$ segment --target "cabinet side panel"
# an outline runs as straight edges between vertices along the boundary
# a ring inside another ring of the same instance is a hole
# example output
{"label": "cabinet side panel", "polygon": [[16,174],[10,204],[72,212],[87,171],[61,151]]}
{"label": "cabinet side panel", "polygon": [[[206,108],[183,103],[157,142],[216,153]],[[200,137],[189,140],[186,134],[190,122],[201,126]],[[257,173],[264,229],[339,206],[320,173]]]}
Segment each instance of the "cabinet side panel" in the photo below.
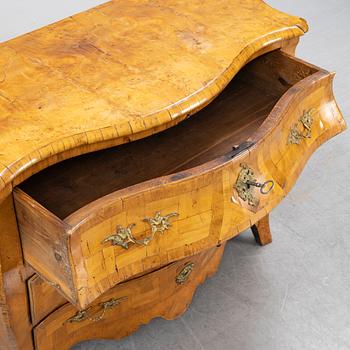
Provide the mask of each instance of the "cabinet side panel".
{"label": "cabinet side panel", "polygon": [[3,350],[33,350],[32,331],[28,309],[28,305],[27,292],[25,282],[30,269],[24,267],[23,262],[19,236],[14,209],[12,196],[8,196],[0,205],[0,348]]}

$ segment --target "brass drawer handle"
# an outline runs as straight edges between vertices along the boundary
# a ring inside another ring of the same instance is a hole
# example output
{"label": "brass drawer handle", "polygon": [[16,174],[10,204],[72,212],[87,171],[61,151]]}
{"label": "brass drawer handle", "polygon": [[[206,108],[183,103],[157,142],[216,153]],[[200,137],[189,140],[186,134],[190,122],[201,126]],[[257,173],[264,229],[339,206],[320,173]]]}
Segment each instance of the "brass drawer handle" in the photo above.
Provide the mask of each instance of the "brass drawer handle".
{"label": "brass drawer handle", "polygon": [[[255,177],[254,172],[247,164],[241,164],[241,170],[238,176],[235,186],[234,186],[240,198],[244,201],[248,201],[248,204],[252,206],[258,206],[259,201],[254,195],[253,191],[253,187],[257,187],[260,188],[260,193],[265,195],[271,192],[275,184],[273,180],[268,180],[263,183],[259,183]],[[234,198],[231,199],[234,201]]]}
{"label": "brass drawer handle", "polygon": [[128,249],[129,248],[129,244],[132,243],[142,245],[143,243],[142,241],[138,240],[133,236],[131,229],[137,225],[133,223],[131,224],[125,228],[119,225],[117,226],[117,230],[116,234],[113,234],[104,239],[101,243],[104,244],[110,242],[111,242],[113,246],[120,246],[124,248],[124,249]]}
{"label": "brass drawer handle", "polygon": [[69,323],[74,323],[86,321],[91,321],[96,322],[101,321],[104,317],[107,311],[112,309],[120,304],[122,301],[127,299],[127,297],[123,297],[119,298],[113,298],[105,302],[103,302],[98,305],[100,309],[100,313],[99,315],[94,317],[88,315],[91,313],[92,307],[90,307],[87,309],[78,311],[75,315],[64,322],[64,324]]}
{"label": "brass drawer handle", "polygon": [[172,226],[169,220],[172,217],[178,216],[179,214],[175,212],[162,216],[160,212],[156,212],[155,217],[153,218],[144,218],[143,221],[148,222],[151,227],[151,235],[140,240],[138,240],[132,235],[132,230],[137,224],[131,224],[125,228],[121,226],[117,226],[117,230],[116,234],[111,235],[104,239],[101,243],[103,244],[111,242],[113,246],[120,246],[124,248],[124,249],[128,249],[130,243],[141,245],[147,245],[153,240],[156,233],[158,232],[162,234]]}
{"label": "brass drawer handle", "polygon": [[194,263],[191,262],[191,263],[186,264],[186,265],[180,272],[176,277],[176,279],[175,279],[177,284],[180,285],[184,284],[188,279],[194,268]]}
{"label": "brass drawer handle", "polygon": [[95,317],[91,318],[92,321],[97,322],[103,319],[107,311],[112,309],[119,305],[122,301],[127,299],[127,297],[123,297],[121,298],[114,298],[100,304],[99,305],[102,311],[97,317]]}
{"label": "brass drawer handle", "polygon": [[302,139],[311,138],[312,127],[313,121],[313,115],[317,109],[313,108],[306,111],[304,111],[303,115],[299,118],[299,122],[300,122],[302,126],[302,130],[300,132],[300,128],[298,124],[299,123],[294,124],[291,129],[289,135],[288,139],[287,144],[300,144],[300,143]]}
{"label": "brass drawer handle", "polygon": [[80,322],[84,321],[88,319],[87,314],[89,310],[90,309],[85,309],[87,310],[81,310],[77,312],[74,316],[68,319],[63,323],[71,323]]}
{"label": "brass drawer handle", "polygon": [[178,216],[180,215],[176,212],[171,213],[164,216],[161,216],[160,211],[156,212],[156,213],[154,218],[144,218],[143,221],[149,223],[151,227],[151,236],[145,239],[149,242],[150,241],[154,238],[154,236],[158,231],[161,235],[162,234],[171,227],[171,222],[170,224],[169,219],[172,217]]}

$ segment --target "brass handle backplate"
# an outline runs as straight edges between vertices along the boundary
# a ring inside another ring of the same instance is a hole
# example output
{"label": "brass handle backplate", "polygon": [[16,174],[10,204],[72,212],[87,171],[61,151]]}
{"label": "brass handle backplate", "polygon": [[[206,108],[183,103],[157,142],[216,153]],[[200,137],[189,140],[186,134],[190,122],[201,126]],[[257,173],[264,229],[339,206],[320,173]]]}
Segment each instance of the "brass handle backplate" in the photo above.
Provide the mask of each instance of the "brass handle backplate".
{"label": "brass handle backplate", "polygon": [[179,285],[184,284],[188,279],[194,268],[194,263],[191,262],[191,263],[186,264],[185,266],[176,277],[176,283]]}
{"label": "brass handle backplate", "polygon": [[260,193],[265,195],[272,191],[275,185],[273,180],[268,180],[260,184],[255,177],[254,172],[247,164],[241,164],[241,170],[239,174],[236,182],[235,187],[239,196],[243,201],[247,201],[249,205],[254,206],[258,205],[259,201],[254,195],[253,188],[256,187],[260,188]]}
{"label": "brass handle backplate", "polygon": [[175,212],[163,216],[157,211],[154,218],[144,218],[143,221],[149,223],[151,227],[151,234],[144,238],[139,240],[134,237],[132,233],[132,229],[137,225],[133,223],[125,228],[121,226],[117,226],[117,230],[116,234],[113,234],[104,239],[101,243],[104,244],[110,242],[115,246],[117,245],[123,247],[124,249],[128,249],[130,243],[141,245],[147,245],[153,240],[156,233],[158,232],[162,234],[172,226],[169,220],[172,217],[180,215]]}
{"label": "brass handle backplate", "polygon": [[123,297],[119,298],[114,298],[109,300],[105,302],[103,302],[98,305],[100,313],[96,316],[91,316],[93,307],[91,307],[87,309],[78,311],[75,315],[64,322],[65,323],[74,323],[86,321],[91,321],[96,322],[101,321],[104,317],[107,311],[119,305],[122,301],[127,299],[127,297]]}
{"label": "brass handle backplate", "polygon": [[[303,114],[299,119],[299,120],[300,124],[296,123],[292,127],[289,134],[287,144],[300,144],[300,143],[302,139],[311,138],[312,127],[313,123],[313,115],[316,110],[317,109],[313,108],[306,111],[305,110]],[[303,130],[300,130],[300,125],[301,123],[302,129]]]}

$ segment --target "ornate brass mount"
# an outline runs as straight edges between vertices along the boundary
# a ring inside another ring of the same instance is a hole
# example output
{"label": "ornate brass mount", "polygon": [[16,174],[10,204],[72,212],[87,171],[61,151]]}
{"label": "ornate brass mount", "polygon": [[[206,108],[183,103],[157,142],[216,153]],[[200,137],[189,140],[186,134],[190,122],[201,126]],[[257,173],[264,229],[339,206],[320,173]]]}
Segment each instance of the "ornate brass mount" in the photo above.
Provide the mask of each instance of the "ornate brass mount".
{"label": "ornate brass mount", "polygon": [[114,298],[107,301],[99,304],[100,314],[97,316],[93,317],[88,315],[91,314],[92,307],[89,308],[85,310],[81,310],[77,312],[74,316],[65,321],[64,323],[71,323],[82,322],[87,320],[95,322],[97,322],[103,319],[107,311],[117,306],[123,301],[127,299],[127,297],[123,297],[119,298]]}
{"label": "ornate brass mount", "polygon": [[152,237],[156,232],[160,232],[162,234],[171,227],[169,220],[172,217],[178,216],[179,214],[175,212],[168,214],[164,216],[161,216],[160,212],[156,212],[155,217],[153,218],[146,218],[142,221],[148,222],[151,226],[152,233]]}
{"label": "ornate brass mount", "polygon": [[130,243],[141,245],[148,245],[153,239],[156,233],[159,232],[162,234],[171,227],[169,220],[171,217],[178,216],[178,213],[171,213],[164,216],[161,216],[160,212],[156,212],[156,213],[154,218],[146,218],[142,221],[148,222],[151,226],[151,235],[140,240],[138,240],[133,236],[132,232],[132,228],[136,226],[134,223],[125,228],[121,226],[117,226],[117,233],[109,236],[100,243],[104,244],[108,242],[111,242],[113,246],[117,245],[123,247],[124,249],[128,249]]}
{"label": "ornate brass mount", "polygon": [[304,111],[303,115],[299,118],[299,122],[302,124],[303,130],[299,132],[299,127],[298,123],[294,124],[291,129],[289,135],[287,144],[300,144],[301,140],[307,138],[311,138],[312,127],[313,121],[313,115],[316,110],[317,109],[313,108],[306,111]]}
{"label": "ornate brass mount", "polygon": [[235,189],[236,189],[240,198],[245,201],[248,201],[248,204],[252,206],[258,206],[259,201],[255,196],[254,198],[253,188],[256,187],[260,188],[260,193],[264,195],[268,194],[274,187],[274,180],[269,180],[262,183],[257,182],[257,180],[254,175],[254,171],[246,164],[241,164],[241,170],[239,174],[235,185]]}
{"label": "ornate brass mount", "polygon": [[186,264],[185,266],[176,277],[176,283],[179,285],[184,284],[188,279],[190,275],[194,268],[194,263],[191,262],[191,263]]}
{"label": "ornate brass mount", "polygon": [[164,216],[161,216],[160,212],[156,212],[155,217],[153,218],[144,218],[143,220],[144,222],[148,222],[151,226],[151,235],[143,240],[143,244],[146,245],[150,243],[153,239],[156,233],[159,232],[163,235],[165,231],[169,229],[171,227],[171,223],[168,220],[172,217],[178,216],[179,214],[175,212],[168,214]]}
{"label": "ornate brass mount", "polygon": [[125,228],[119,225],[117,227],[117,233],[109,236],[102,241],[102,244],[109,242],[111,242],[113,246],[117,245],[127,249],[129,248],[129,243],[140,244],[144,244],[142,241],[136,240],[133,236],[131,229],[137,225],[133,223],[131,224]]}

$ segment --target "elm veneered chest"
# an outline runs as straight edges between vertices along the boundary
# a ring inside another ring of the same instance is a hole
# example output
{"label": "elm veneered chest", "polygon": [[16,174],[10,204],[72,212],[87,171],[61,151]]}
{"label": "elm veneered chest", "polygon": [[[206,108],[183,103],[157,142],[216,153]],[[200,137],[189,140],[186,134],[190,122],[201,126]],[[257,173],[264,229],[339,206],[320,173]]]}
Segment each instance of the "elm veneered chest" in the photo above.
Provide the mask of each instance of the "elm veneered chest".
{"label": "elm veneered chest", "polygon": [[[6,72],[6,78],[0,81],[0,176],[0,215],[5,234],[1,236],[1,249],[10,251],[10,261],[1,261],[2,277],[19,270],[23,279],[0,285],[8,300],[1,311],[14,321],[21,317],[10,301],[17,297],[31,312],[13,327],[14,338],[10,337],[4,322],[0,318],[0,331],[5,349],[67,349],[76,342],[92,338],[120,338],[159,314],[172,319],[185,310],[197,285],[217,269],[226,241],[251,227],[258,242],[263,245],[271,241],[267,215],[290,191],[308,158],[319,145],[346,127],[332,93],[333,74],[294,57],[294,50],[300,36],[307,30],[306,21],[276,11],[258,0],[172,2],[130,1],[113,1],[0,45],[0,72]],[[164,287],[172,304],[181,294],[181,302],[164,310],[159,291]],[[112,323],[123,319],[123,327],[114,329]],[[18,291],[15,297],[10,290],[16,285]],[[146,310],[142,319],[135,315]],[[30,342],[33,333],[35,345]]]}

